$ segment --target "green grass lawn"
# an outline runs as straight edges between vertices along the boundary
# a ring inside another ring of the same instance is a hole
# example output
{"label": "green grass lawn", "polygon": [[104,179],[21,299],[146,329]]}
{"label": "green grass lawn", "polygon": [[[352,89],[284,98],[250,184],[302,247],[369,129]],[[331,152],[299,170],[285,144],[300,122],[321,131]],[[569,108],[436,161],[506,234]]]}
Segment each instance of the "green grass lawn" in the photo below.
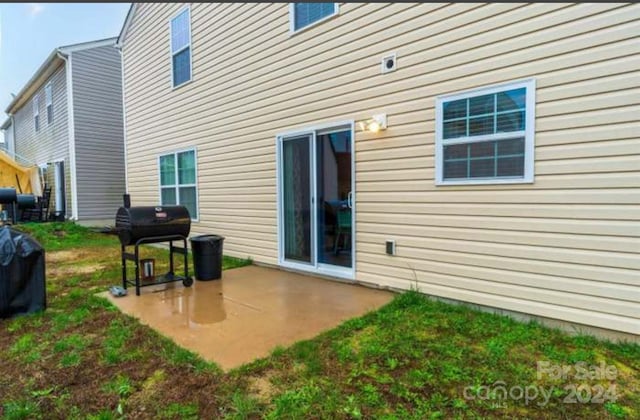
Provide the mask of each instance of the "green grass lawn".
{"label": "green grass lawn", "polygon": [[[533,323],[525,324],[503,317],[431,300],[413,291],[398,296],[387,306],[289,348],[275,348],[272,355],[226,373],[124,314],[94,294],[120,282],[119,245],[115,237],[99,234],[67,222],[19,226],[39,240],[47,251],[47,275],[48,309],[42,313],[0,321],[0,414],[5,418],[91,418],[95,419],[146,418],[291,418],[513,418],[640,418],[640,346],[633,344],[616,344],[584,336],[571,336]],[[145,255],[166,258],[166,250],[145,247]],[[248,264],[245,260],[225,258],[224,269]],[[565,379],[556,375],[555,366],[569,366]],[[606,376],[591,367],[610,366]],[[578,368],[599,377],[579,377]],[[539,377],[537,363],[548,367]]]}

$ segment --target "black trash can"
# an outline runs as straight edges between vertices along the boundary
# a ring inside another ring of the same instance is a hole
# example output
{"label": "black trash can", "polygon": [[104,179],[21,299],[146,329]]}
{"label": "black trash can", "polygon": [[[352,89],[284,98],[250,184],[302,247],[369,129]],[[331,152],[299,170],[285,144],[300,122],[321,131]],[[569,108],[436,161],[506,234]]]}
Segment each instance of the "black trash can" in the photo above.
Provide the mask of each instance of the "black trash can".
{"label": "black trash can", "polygon": [[222,274],[223,246],[223,242],[224,238],[218,235],[200,235],[190,239],[194,266],[195,276],[197,280],[211,280],[220,279]]}

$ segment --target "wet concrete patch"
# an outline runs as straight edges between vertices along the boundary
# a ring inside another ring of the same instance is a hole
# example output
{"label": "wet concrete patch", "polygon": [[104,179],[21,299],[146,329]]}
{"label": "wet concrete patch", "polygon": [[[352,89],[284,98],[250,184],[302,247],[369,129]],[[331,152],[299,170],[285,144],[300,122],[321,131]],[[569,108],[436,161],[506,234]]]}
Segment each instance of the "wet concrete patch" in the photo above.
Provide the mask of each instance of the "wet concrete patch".
{"label": "wet concrete patch", "polygon": [[224,369],[230,369],[267,355],[275,346],[288,346],[300,340],[308,339],[349,319],[381,307],[392,299],[394,293],[257,266],[251,266],[225,271],[222,280],[201,282],[197,280],[191,288],[184,288],[179,282],[142,288],[142,296],[136,297],[133,288],[127,297],[115,298],[107,293],[102,293],[125,313],[132,315],[182,346],[199,354],[206,359],[217,363]]}

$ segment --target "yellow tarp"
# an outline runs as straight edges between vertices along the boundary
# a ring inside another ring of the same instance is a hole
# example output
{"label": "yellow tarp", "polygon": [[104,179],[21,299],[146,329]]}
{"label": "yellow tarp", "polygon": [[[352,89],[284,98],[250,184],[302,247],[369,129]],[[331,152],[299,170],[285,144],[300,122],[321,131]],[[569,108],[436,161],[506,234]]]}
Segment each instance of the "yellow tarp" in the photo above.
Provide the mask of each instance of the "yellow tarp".
{"label": "yellow tarp", "polygon": [[42,189],[38,167],[34,166],[29,168],[21,166],[8,155],[4,151],[0,151],[0,187],[5,188],[15,188],[18,193],[31,194],[38,196],[42,196]]}

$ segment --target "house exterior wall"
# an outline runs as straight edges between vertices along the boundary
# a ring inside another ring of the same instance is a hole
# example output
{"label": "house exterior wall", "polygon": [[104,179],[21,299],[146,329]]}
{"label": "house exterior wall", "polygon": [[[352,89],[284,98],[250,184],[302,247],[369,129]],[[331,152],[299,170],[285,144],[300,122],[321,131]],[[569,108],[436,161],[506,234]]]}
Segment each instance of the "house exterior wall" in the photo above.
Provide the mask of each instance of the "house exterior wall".
{"label": "house exterior wall", "polygon": [[77,186],[78,216],[79,220],[98,219],[113,219],[116,211],[122,202],[122,195],[125,191],[125,183],[121,69],[120,54],[114,46],[104,46],[71,53],[72,70],[74,122]]}
{"label": "house exterior wall", "polygon": [[[36,133],[35,128],[32,104],[33,95],[14,115],[15,133],[15,149],[17,161],[22,164],[32,164],[43,165],[59,161],[64,161],[66,186],[65,191],[67,216],[70,216],[71,202],[70,184],[71,180],[69,158],[69,139],[67,98],[66,67],[62,64],[37,91],[39,98],[40,129]],[[45,87],[50,81],[52,85],[52,96],[54,117],[51,125],[47,121],[47,114],[45,102]],[[50,209],[55,209],[55,194],[51,194]],[[53,182],[53,177],[48,180]],[[53,184],[50,184],[54,192]]]}
{"label": "house exterior wall", "polygon": [[9,124],[4,130],[3,128],[4,138],[3,148],[12,158],[15,154],[14,141],[13,130],[14,132],[13,125],[14,124]]}
{"label": "house exterior wall", "polygon": [[[197,147],[200,219],[192,225],[192,234],[215,233],[225,236],[225,253],[269,264],[278,264],[276,181],[276,134],[330,122],[367,119],[377,113],[387,113],[389,128],[376,134],[355,132],[356,210],[356,280],[399,289],[415,288],[436,296],[640,335],[640,106],[638,92],[640,85],[640,6],[632,4],[341,4],[339,15],[291,36],[288,4],[191,4],[193,81],[172,90],[169,21],[183,6],[176,4],[139,4],[124,41],[128,186],[134,206],[159,204],[158,154]],[[535,182],[529,184],[438,186],[434,185],[435,105],[437,96],[528,78],[536,79]],[[398,70],[381,75],[380,59],[389,52],[397,53]],[[397,256],[386,256],[384,239],[396,239]]]}

